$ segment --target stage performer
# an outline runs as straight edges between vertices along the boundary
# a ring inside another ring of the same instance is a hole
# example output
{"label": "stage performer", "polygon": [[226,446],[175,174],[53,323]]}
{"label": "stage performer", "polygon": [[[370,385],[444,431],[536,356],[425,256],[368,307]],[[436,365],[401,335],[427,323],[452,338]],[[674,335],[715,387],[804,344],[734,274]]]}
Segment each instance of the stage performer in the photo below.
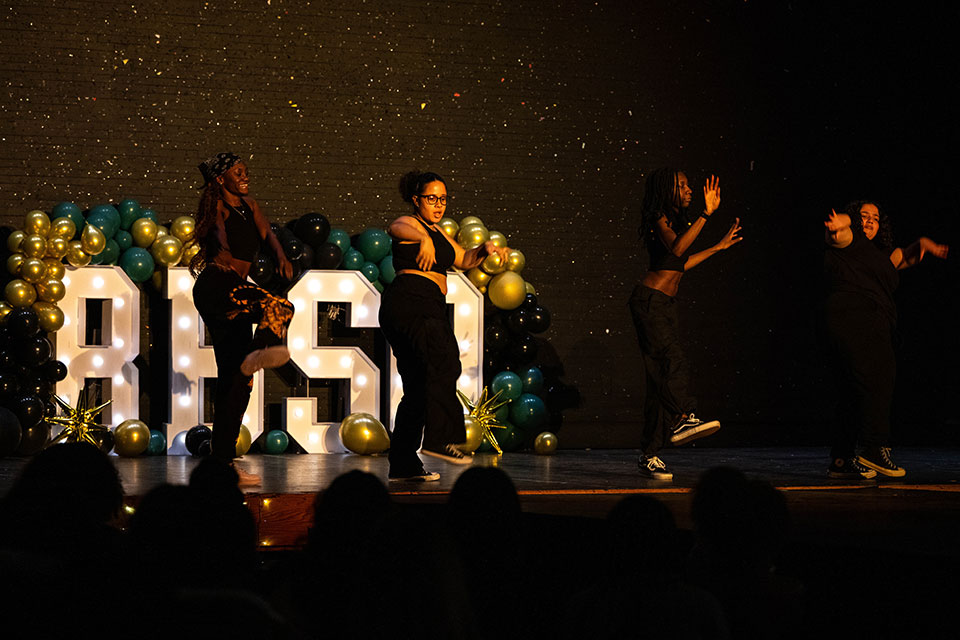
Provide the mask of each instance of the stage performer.
{"label": "stage performer", "polygon": [[460,352],[446,306],[446,271],[454,266],[464,270],[479,266],[488,255],[496,253],[505,260],[510,249],[489,242],[466,251],[437,226],[446,211],[447,193],[445,180],[435,173],[414,171],[402,176],[399,190],[404,201],[412,206],[412,212],[393,221],[388,228],[392,241],[393,264],[397,275],[383,293],[379,315],[380,325],[396,357],[404,394],[397,410],[389,454],[389,480],[431,481],[439,479],[439,473],[426,471],[416,453],[422,442],[421,453],[455,464],[468,464],[473,460],[457,447],[466,441],[463,410],[456,393],[456,385],[461,373]]}
{"label": "stage performer", "polygon": [[644,412],[644,425],[641,437],[642,453],[637,461],[641,475],[658,480],[671,480],[672,474],[657,454],[668,439],[673,445],[681,445],[716,432],[721,427],[718,420],[703,421],[695,415],[696,401],[688,389],[688,373],[679,330],[677,295],[680,281],[684,273],[720,251],[726,250],[742,240],[738,217],[718,243],[704,250],[688,255],[690,248],[720,204],[719,179],[712,175],[703,187],[705,208],[691,223],[687,211],[693,194],[687,176],[680,170],[661,168],[648,175],[641,210],[642,220],[639,231],[650,257],[649,269],[632,293],[629,304],[642,352],[647,382]]}
{"label": "stage performer", "polygon": [[838,421],[833,437],[827,476],[843,479],[873,478],[878,473],[892,477],[902,477],[907,472],[893,461],[891,454],[891,412],[896,370],[896,310],[893,294],[900,278],[897,271],[918,264],[927,254],[946,259],[949,248],[923,236],[904,249],[894,247],[890,221],[877,204],[869,200],[853,202],[840,214],[832,211],[825,223],[824,293],[821,318],[821,333],[829,353],[829,362],[834,373],[838,400]]}
{"label": "stage performer", "polygon": [[[247,166],[238,156],[226,151],[208,159],[198,166],[205,181],[196,219],[196,240],[201,248],[189,265],[196,280],[193,291],[195,305],[212,338],[217,367],[217,379],[212,440],[212,456],[230,463],[236,456],[236,445],[243,415],[248,405],[255,371],[277,367],[286,363],[290,356],[284,342],[294,309],[290,302],[263,289],[246,279],[263,242],[276,259],[278,272],[288,280],[292,277],[293,269],[259,205],[249,194],[249,176]],[[242,486],[257,486],[260,478],[235,466]]]}

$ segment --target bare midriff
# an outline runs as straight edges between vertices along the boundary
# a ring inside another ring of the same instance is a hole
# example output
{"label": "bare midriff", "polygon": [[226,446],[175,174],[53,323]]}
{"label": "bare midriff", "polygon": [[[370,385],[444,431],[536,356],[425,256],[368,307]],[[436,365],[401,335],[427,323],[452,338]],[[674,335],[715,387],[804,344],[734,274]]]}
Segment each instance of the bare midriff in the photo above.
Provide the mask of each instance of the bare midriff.
{"label": "bare midriff", "polygon": [[434,282],[440,289],[444,296],[447,294],[447,288],[446,275],[434,272],[428,272],[412,269],[403,269],[397,272],[397,275],[406,274],[412,274],[424,277]]}
{"label": "bare midriff", "polygon": [[213,260],[214,263],[221,267],[234,270],[243,280],[247,280],[252,263],[234,258],[228,251],[221,250]]}
{"label": "bare midriff", "polygon": [[648,271],[644,276],[641,282],[644,286],[661,292],[672,297],[676,296],[683,273],[679,271],[668,271]]}

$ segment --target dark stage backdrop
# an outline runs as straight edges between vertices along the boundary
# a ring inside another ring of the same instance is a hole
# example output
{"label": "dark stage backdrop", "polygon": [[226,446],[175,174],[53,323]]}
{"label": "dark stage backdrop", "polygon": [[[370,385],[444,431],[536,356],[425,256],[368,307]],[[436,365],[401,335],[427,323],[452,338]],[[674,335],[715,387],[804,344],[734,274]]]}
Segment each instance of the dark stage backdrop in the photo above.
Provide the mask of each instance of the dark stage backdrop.
{"label": "dark stage backdrop", "polygon": [[[25,212],[67,199],[85,207],[131,196],[167,220],[196,210],[199,160],[225,148],[249,157],[254,194],[276,222],[316,210],[350,232],[385,224],[404,210],[395,187],[400,174],[412,168],[436,171],[448,177],[454,218],[477,214],[528,256],[525,273],[554,317],[543,358],[563,364],[563,381],[578,391],[559,431],[563,446],[636,446],[643,392],[639,353],[625,302],[646,265],[635,234],[645,173],[664,164],[684,168],[695,185],[694,207],[703,206],[699,187],[711,172],[721,176],[723,202],[697,246],[716,241],[739,215],[745,241],[685,276],[681,289],[687,346],[703,415],[725,421],[715,444],[822,443],[834,396],[819,364],[812,328],[823,215],[857,196],[877,197],[897,216],[901,243],[923,234],[956,243],[956,124],[946,95],[958,76],[954,5],[878,9],[874,2],[838,3],[611,1],[244,1],[152,0],[117,3],[70,0],[16,0],[0,10],[0,112],[0,212],[4,224],[19,226]],[[956,442],[957,289],[955,259],[905,273],[901,289],[903,348],[896,406],[900,442]]]}

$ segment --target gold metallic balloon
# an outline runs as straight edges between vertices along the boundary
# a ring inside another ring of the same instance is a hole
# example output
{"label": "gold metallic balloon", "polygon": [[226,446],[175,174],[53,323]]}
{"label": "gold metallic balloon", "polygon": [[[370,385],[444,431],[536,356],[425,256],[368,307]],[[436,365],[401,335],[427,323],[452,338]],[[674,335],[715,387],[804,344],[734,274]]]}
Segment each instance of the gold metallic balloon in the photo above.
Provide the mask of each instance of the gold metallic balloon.
{"label": "gold metallic balloon", "polygon": [[51,237],[47,239],[47,245],[44,258],[54,258],[59,259],[66,255],[69,245],[68,240],[60,237]]}
{"label": "gold metallic balloon", "polygon": [[459,228],[459,224],[453,219],[448,217],[444,217],[439,221],[438,226],[451,238],[456,238]]}
{"label": "gold metallic balloon", "polygon": [[36,210],[26,214],[25,218],[24,231],[28,234],[34,234],[42,236],[46,236],[50,229],[51,225],[50,219],[44,211]]}
{"label": "gold metallic balloon", "polygon": [[151,246],[157,237],[157,224],[148,218],[139,218],[131,224],[130,232],[133,238],[134,244],[139,247],[146,248]]}
{"label": "gold metallic balloon", "polygon": [[194,257],[200,250],[200,245],[194,241],[185,246],[182,251],[179,264],[183,266],[188,266]]}
{"label": "gold metallic balloon", "polygon": [[494,275],[498,274],[506,270],[506,263],[498,253],[490,253],[483,261],[479,267],[489,274]]}
{"label": "gold metallic balloon", "polygon": [[6,284],[5,291],[5,298],[13,307],[28,307],[34,303],[36,299],[36,291],[33,285],[21,279],[15,279]]}
{"label": "gold metallic balloon", "polygon": [[502,248],[508,246],[507,239],[505,235],[498,231],[489,231],[489,241],[492,241],[498,247]]}
{"label": "gold metallic balloon", "polygon": [[0,301],[0,326],[5,324],[7,316],[14,308],[11,304],[4,300],[5,301]]}
{"label": "gold metallic balloon", "polygon": [[36,284],[42,280],[46,274],[46,265],[40,258],[27,258],[22,262],[20,269],[20,277],[27,282],[32,284]]}
{"label": "gold metallic balloon", "polygon": [[76,225],[70,218],[62,217],[54,220],[51,224],[51,228],[47,238],[61,238],[64,240],[69,241],[73,239],[76,234]]}
{"label": "gold metallic balloon", "polygon": [[[61,260],[52,258],[45,258],[44,261],[47,267],[47,277],[62,280],[65,274],[65,268]],[[68,247],[69,249],[69,242]]]}
{"label": "gold metallic balloon", "polygon": [[42,330],[49,333],[58,331],[63,326],[64,318],[62,310],[55,303],[44,301],[37,301],[31,306],[38,318],[38,323]]}
{"label": "gold metallic balloon", "polygon": [[9,236],[7,240],[7,245],[10,252],[16,252],[20,251],[20,245],[27,235],[23,230],[14,230]]}
{"label": "gold metallic balloon", "polygon": [[465,216],[459,223],[461,228],[468,226],[473,225],[485,226],[481,219],[476,216]]}
{"label": "gold metallic balloon", "polygon": [[508,310],[514,309],[523,303],[526,293],[523,278],[513,271],[506,271],[493,277],[488,285],[488,293],[491,303],[499,309]]}
{"label": "gold metallic balloon", "polygon": [[478,290],[488,285],[491,278],[490,274],[484,271],[480,267],[476,267],[469,270],[467,273],[468,278]]}
{"label": "gold metallic balloon", "polygon": [[169,229],[165,226],[161,225],[157,225],[157,238],[167,235],[169,235]]}
{"label": "gold metallic balloon", "polygon": [[514,249],[508,253],[506,269],[517,273],[521,272],[525,266],[525,257],[523,253]]}
{"label": "gold metallic balloon", "polygon": [[185,244],[194,238],[196,225],[193,216],[182,216],[173,220],[170,226],[170,234]]}
{"label": "gold metallic balloon", "polygon": [[114,449],[119,456],[130,457],[136,456],[145,452],[149,444],[150,436],[150,430],[144,422],[136,419],[130,419],[122,422],[114,431]]}
{"label": "gold metallic balloon", "polygon": [[21,266],[27,258],[21,253],[12,253],[9,257],[6,264],[7,270],[11,275],[19,276]]}
{"label": "gold metallic balloon", "polygon": [[83,250],[92,256],[101,254],[106,245],[106,238],[101,229],[94,225],[87,224],[84,228],[81,234],[80,241]]}
{"label": "gold metallic balloon", "polygon": [[252,437],[250,432],[246,425],[241,425],[235,449],[236,455],[238,457],[245,455],[250,449],[252,442]]}
{"label": "gold metallic balloon", "polygon": [[65,286],[61,279],[50,277],[48,273],[47,276],[35,285],[38,297],[41,301],[54,302],[60,301],[65,295]]}
{"label": "gold metallic balloon", "polygon": [[479,246],[485,243],[489,236],[489,232],[484,226],[473,224],[475,225],[461,226],[457,236],[457,241],[463,248],[468,250]]}
{"label": "gold metallic balloon", "polygon": [[557,436],[550,432],[542,432],[535,438],[534,445],[534,449],[537,454],[544,455],[552,455],[556,451],[558,444]]}
{"label": "gold metallic balloon", "polygon": [[90,254],[84,251],[80,240],[69,241],[68,250],[66,256],[67,261],[71,266],[78,267],[86,266],[90,263],[92,258]]}
{"label": "gold metallic balloon", "polygon": [[524,286],[525,284],[525,292],[531,294],[535,295],[538,293],[537,292],[533,284],[528,281],[525,281]]}
{"label": "gold metallic balloon", "polygon": [[471,415],[465,415],[464,420],[466,435],[466,442],[457,447],[465,453],[472,453],[476,451],[483,442],[483,430],[479,422],[475,416]]}
{"label": "gold metallic balloon", "polygon": [[175,265],[179,261],[182,248],[182,242],[172,235],[165,235],[157,238],[155,242],[150,246],[150,251],[157,265],[170,266]]}
{"label": "gold metallic balloon", "polygon": [[26,257],[31,258],[33,257],[38,258],[42,258],[46,250],[46,239],[39,235],[33,234],[25,237],[20,245],[20,250]]}
{"label": "gold metallic balloon", "polygon": [[385,451],[390,445],[389,437],[386,430],[380,422],[369,413],[354,413],[347,416],[341,423],[339,430],[340,440],[347,449],[355,453],[362,455],[376,454]]}

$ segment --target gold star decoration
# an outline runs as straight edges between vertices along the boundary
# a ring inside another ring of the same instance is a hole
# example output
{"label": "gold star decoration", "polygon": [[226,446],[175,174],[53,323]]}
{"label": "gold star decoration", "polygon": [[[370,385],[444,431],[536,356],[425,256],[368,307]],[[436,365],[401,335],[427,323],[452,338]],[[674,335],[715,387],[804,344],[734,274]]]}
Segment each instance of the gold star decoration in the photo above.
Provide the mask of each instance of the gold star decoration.
{"label": "gold star decoration", "polygon": [[507,425],[502,425],[497,423],[495,414],[496,410],[507,404],[510,400],[498,401],[502,393],[502,389],[489,398],[489,387],[484,387],[476,401],[472,401],[462,392],[458,388],[457,393],[463,405],[469,409],[469,415],[473,416],[481,428],[483,438],[489,442],[499,455],[503,453],[490,427],[505,429]]}
{"label": "gold star decoration", "polygon": [[95,422],[95,419],[106,406],[110,404],[112,399],[94,407],[87,409],[87,394],[81,391],[77,401],[76,407],[72,407],[56,394],[53,398],[63,411],[65,415],[46,418],[47,422],[61,426],[62,430],[56,437],[51,440],[48,446],[64,441],[71,442],[87,442],[100,448],[103,438],[110,432],[106,425]]}

